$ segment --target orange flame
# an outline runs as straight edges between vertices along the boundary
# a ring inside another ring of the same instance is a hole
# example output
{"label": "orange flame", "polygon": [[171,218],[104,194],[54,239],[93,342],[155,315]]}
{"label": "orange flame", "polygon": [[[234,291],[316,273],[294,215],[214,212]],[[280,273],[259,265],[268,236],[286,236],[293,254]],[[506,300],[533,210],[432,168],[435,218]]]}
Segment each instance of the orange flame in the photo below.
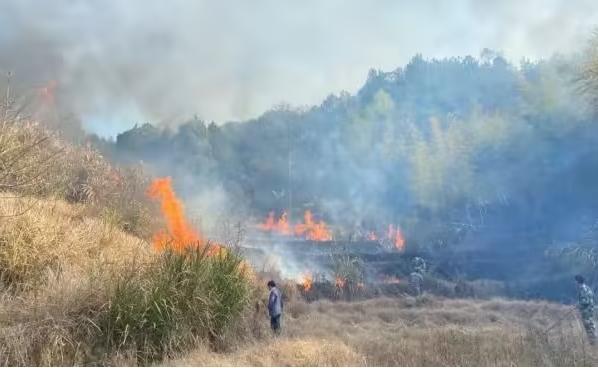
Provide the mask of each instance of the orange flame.
{"label": "orange flame", "polygon": [[[187,247],[192,246],[204,247],[206,244],[200,233],[194,230],[189,224],[185,217],[182,203],[177,197],[172,187],[171,177],[154,179],[147,191],[147,195],[152,199],[160,201],[161,207],[161,212],[166,221],[166,229],[161,230],[153,236],[153,244],[156,250],[163,250],[169,248],[176,251],[184,251]],[[220,250],[220,246],[216,246],[210,250],[211,254]]]}
{"label": "orange flame", "polygon": [[302,276],[302,278],[301,283],[305,292],[307,292],[311,290],[313,283],[313,277],[311,273],[308,273]]}
{"label": "orange flame", "polygon": [[405,241],[401,231],[399,227],[397,225],[396,229],[392,224],[388,226],[387,237],[398,251],[404,251],[405,245]]}
{"label": "orange flame", "polygon": [[366,235],[367,240],[372,241],[377,241],[378,239],[377,234],[376,236],[375,232],[371,231],[369,233],[368,231],[367,237]]}
{"label": "orange flame", "polygon": [[264,231],[272,231],[276,228],[276,224],[274,216],[274,211],[270,211],[268,216],[265,222],[258,224],[258,228],[259,228]]}
{"label": "orange flame", "polygon": [[285,212],[284,211],[277,223],[277,231],[281,234],[286,235],[290,235],[292,234],[291,227],[288,221],[287,213]]}
{"label": "orange flame", "polygon": [[313,216],[311,211],[307,210],[304,214],[304,223],[295,226],[295,234],[298,236],[304,236],[306,239],[314,241],[328,241],[332,240],[332,236],[330,231],[324,221],[316,222],[313,220]]}
{"label": "orange flame", "polygon": [[335,282],[335,286],[336,288],[343,289],[345,287],[346,283],[346,279],[342,277],[336,277]]}
{"label": "orange flame", "polygon": [[279,233],[283,235],[292,235],[291,227],[288,221],[288,217],[286,212],[283,212],[281,216],[278,220],[275,220],[274,211],[271,211],[268,216],[264,223],[258,224],[258,228],[264,231],[273,232]]}
{"label": "orange flame", "polygon": [[304,223],[300,223],[294,226],[292,226],[288,220],[287,212],[283,212],[279,219],[277,221],[275,218],[274,212],[270,212],[265,221],[257,226],[257,227],[263,231],[272,232],[287,236],[293,235],[314,241],[328,241],[332,240],[332,234],[327,225],[324,221],[314,222],[312,213],[309,210],[304,213]]}

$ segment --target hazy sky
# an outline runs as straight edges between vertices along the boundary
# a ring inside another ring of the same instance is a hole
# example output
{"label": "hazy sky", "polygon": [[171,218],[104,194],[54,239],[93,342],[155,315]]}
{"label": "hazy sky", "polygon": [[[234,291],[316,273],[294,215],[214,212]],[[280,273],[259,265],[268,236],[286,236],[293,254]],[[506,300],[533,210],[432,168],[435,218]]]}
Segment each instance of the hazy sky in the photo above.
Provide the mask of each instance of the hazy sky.
{"label": "hazy sky", "polygon": [[326,95],[346,90],[353,92],[362,85],[370,68],[392,70],[405,64],[416,52],[428,57],[479,55],[483,48],[499,49],[510,60],[546,58],[553,54],[579,51],[598,22],[598,1],[589,0],[485,1],[449,0],[444,1],[254,0],[171,1],[137,0],[77,1],[73,0],[0,0],[0,71],[15,71],[15,80],[31,86],[40,86],[52,79],[58,81],[61,100],[80,116],[88,128],[103,135],[112,135],[138,122],[172,122],[196,114],[204,119],[220,122],[254,117],[281,101],[301,106],[319,103]]}

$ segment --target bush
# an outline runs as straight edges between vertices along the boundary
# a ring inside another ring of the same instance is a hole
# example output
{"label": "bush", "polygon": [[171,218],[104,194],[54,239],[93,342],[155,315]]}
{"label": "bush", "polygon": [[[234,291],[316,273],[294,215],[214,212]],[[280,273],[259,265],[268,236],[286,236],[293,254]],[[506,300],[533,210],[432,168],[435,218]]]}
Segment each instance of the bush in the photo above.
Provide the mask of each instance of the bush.
{"label": "bush", "polygon": [[160,359],[170,352],[179,351],[191,345],[199,339],[215,342],[223,338],[227,328],[241,313],[248,304],[250,287],[241,267],[241,258],[229,251],[223,251],[214,256],[207,256],[206,248],[200,249],[190,249],[184,253],[165,253],[153,264],[142,272],[128,276],[117,282],[106,309],[99,315],[97,324],[102,333],[103,343],[109,351],[135,351],[139,362],[144,364]]}
{"label": "bush", "polygon": [[[96,150],[88,146],[78,146],[66,143],[34,122],[14,118],[0,122],[0,193],[2,197],[11,196],[33,196],[39,198],[54,198],[63,199],[73,203],[86,203],[87,215],[98,216],[111,221],[120,228],[126,231],[145,238],[149,236],[153,221],[155,208],[146,198],[145,193],[149,180],[139,168],[122,168],[113,166]],[[0,213],[0,216],[13,216],[17,213]]]}

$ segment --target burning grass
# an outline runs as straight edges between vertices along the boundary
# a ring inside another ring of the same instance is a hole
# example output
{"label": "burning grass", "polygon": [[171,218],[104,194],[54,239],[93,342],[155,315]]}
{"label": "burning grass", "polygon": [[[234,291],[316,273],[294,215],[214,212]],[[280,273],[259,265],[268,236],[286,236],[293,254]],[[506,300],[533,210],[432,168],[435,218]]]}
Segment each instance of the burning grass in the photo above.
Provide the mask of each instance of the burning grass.
{"label": "burning grass", "polygon": [[[166,227],[154,250],[145,240],[155,233],[158,223],[157,210],[145,193],[149,183],[141,171],[115,168],[93,149],[68,145],[33,123],[16,120],[0,122],[0,365],[65,365],[148,364],[195,345],[199,341],[205,341],[214,349],[221,349],[232,323],[240,321],[241,314],[246,311],[252,290],[250,270],[233,251],[220,251],[220,246],[212,246],[187,224],[181,204],[166,179],[158,180],[150,187],[149,194],[160,200]],[[234,327],[246,326],[239,322]]]}
{"label": "burning grass", "polygon": [[154,179],[148,189],[147,194],[151,199],[159,201],[162,215],[166,224],[166,228],[161,230],[154,234],[153,239],[153,246],[158,251],[164,251],[168,250],[178,252],[186,252],[188,247],[193,247],[204,251],[209,255],[214,255],[224,251],[222,246],[218,244],[210,243],[202,236],[200,232],[194,229],[186,218],[182,202],[177,196],[172,187],[172,181],[170,177]]}
{"label": "burning grass", "polygon": [[64,365],[147,364],[192,347],[199,341],[206,341],[214,349],[221,349],[232,323],[237,322],[247,309],[252,291],[251,276],[242,260],[232,251],[210,252],[210,244],[160,253],[152,249],[147,242],[126,233],[108,221],[87,216],[87,204],[69,204],[63,201],[14,196],[0,201],[0,211],[22,214],[3,219],[0,223],[0,365]]}
{"label": "burning grass", "polygon": [[333,238],[332,233],[328,226],[323,220],[315,221],[312,212],[308,210],[304,214],[304,218],[302,223],[298,223],[294,225],[290,224],[288,218],[287,213],[283,212],[278,220],[275,219],[274,212],[270,212],[266,220],[262,223],[258,225],[258,229],[267,232],[271,232],[286,236],[292,236],[318,242],[331,241]]}

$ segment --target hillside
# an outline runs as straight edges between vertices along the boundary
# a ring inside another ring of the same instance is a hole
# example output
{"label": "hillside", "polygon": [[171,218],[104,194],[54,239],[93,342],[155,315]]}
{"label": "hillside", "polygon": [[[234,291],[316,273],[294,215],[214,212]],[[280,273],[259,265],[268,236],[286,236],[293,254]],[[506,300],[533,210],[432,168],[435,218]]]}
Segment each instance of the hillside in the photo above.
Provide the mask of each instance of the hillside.
{"label": "hillside", "polygon": [[[181,208],[171,209],[177,200],[166,179],[152,181],[168,184],[160,190],[171,197],[153,199],[148,192],[150,181],[140,170],[114,166],[93,149],[69,144],[32,122],[10,117],[0,125],[0,365],[80,365],[147,364],[160,361],[174,353],[187,350],[202,341],[216,350],[228,340],[233,325],[239,339],[247,334],[243,320],[254,291],[253,274],[234,252],[225,250],[233,244],[211,245],[199,236],[181,239],[169,216],[185,216]],[[177,218],[177,224],[185,224],[184,218]],[[163,242],[156,243],[158,235]]]}

